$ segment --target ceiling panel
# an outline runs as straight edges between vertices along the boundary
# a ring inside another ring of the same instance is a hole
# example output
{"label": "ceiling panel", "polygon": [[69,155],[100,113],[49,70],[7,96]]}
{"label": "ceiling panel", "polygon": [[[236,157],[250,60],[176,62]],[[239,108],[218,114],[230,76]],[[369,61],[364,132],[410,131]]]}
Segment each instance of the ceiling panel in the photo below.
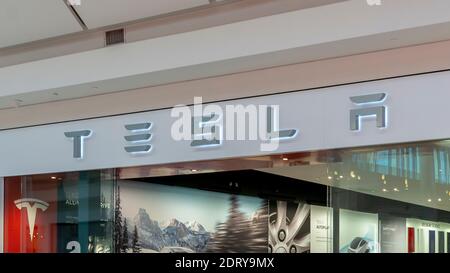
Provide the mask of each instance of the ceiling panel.
{"label": "ceiling panel", "polygon": [[0,48],[6,47],[29,42],[80,31],[83,29],[62,0],[40,0],[36,1],[24,0],[0,0]]}
{"label": "ceiling panel", "polygon": [[209,4],[209,0],[125,0],[82,0],[80,6],[74,6],[76,10],[88,28],[92,29],[136,20],[155,16],[204,5]]}

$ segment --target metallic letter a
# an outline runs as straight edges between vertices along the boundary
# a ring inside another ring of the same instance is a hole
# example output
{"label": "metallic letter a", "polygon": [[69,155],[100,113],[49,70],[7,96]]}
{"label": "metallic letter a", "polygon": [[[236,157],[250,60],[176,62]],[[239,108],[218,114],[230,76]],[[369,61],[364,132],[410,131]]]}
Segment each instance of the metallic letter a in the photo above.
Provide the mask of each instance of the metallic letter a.
{"label": "metallic letter a", "polygon": [[23,207],[27,210],[27,214],[29,229],[30,241],[34,240],[33,239],[35,222],[36,219],[37,209],[42,209],[40,210],[44,211],[49,207],[48,203],[38,199],[30,198],[25,198],[23,199],[19,199],[14,201],[14,202],[16,206],[20,211]]}
{"label": "metallic letter a", "polygon": [[382,103],[386,97],[386,93],[378,93],[374,94],[350,97],[350,100],[355,104],[362,107],[350,110],[350,130],[355,131],[359,131],[361,126],[361,119],[367,117],[376,117],[376,126],[379,128],[385,128],[387,124],[387,111],[386,106],[382,105],[369,106],[369,105]]}

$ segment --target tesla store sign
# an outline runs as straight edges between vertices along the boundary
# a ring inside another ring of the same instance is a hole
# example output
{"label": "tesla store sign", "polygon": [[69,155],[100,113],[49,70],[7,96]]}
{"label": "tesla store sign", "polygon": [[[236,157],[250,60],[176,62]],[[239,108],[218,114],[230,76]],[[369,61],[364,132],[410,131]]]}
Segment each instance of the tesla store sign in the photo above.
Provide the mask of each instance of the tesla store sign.
{"label": "tesla store sign", "polygon": [[[338,86],[313,90],[293,92],[213,103],[204,105],[200,114],[196,109],[197,104],[188,107],[178,106],[174,108],[123,115],[1,131],[0,176],[6,176],[145,165],[250,156],[374,145],[450,138],[450,126],[445,126],[450,110],[447,103],[450,99],[450,72],[435,73]],[[232,119],[239,108],[245,110],[242,116]],[[238,129],[243,127],[247,128],[244,135]]]}

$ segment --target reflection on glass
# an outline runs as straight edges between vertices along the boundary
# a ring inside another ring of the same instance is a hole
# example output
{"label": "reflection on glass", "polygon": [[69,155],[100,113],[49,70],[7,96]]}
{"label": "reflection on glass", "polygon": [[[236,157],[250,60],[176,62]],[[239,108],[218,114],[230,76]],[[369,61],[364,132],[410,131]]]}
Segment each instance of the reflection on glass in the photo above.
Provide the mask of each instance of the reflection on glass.
{"label": "reflection on glass", "polygon": [[[378,146],[282,155],[287,161],[280,163],[276,156],[272,156],[273,167],[259,170],[269,173],[311,182],[319,183],[328,186],[328,205],[333,210],[328,225],[333,227],[331,245],[328,251],[352,253],[402,252],[417,253],[450,252],[450,205],[450,140]],[[311,248],[315,245],[315,240],[311,240]]]}
{"label": "reflection on glass", "polygon": [[371,252],[381,252],[385,253],[396,252],[423,253],[450,252],[444,234],[450,231],[449,158],[450,146],[448,141],[434,142],[342,150],[336,152],[337,161],[326,163],[326,178],[321,181],[331,187],[330,205],[335,209],[339,209],[339,213],[335,213],[335,218],[339,218],[339,229],[334,231],[334,244],[342,245],[342,233],[351,233],[355,236],[362,236],[369,231],[367,216],[362,215],[352,223],[362,221],[367,227],[359,231],[354,225],[347,227],[342,224],[342,209],[350,210],[354,213],[372,214],[378,221],[373,221],[372,226],[376,228],[378,248]]}

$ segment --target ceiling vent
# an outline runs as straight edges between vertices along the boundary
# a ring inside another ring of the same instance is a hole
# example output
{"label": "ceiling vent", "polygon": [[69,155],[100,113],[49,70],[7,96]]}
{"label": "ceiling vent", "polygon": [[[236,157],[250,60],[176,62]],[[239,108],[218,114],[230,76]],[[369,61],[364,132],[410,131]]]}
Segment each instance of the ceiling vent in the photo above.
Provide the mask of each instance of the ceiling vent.
{"label": "ceiling vent", "polygon": [[106,46],[108,46],[116,44],[120,44],[125,42],[124,31],[123,27],[122,29],[119,29],[108,31],[105,32],[105,36]]}

